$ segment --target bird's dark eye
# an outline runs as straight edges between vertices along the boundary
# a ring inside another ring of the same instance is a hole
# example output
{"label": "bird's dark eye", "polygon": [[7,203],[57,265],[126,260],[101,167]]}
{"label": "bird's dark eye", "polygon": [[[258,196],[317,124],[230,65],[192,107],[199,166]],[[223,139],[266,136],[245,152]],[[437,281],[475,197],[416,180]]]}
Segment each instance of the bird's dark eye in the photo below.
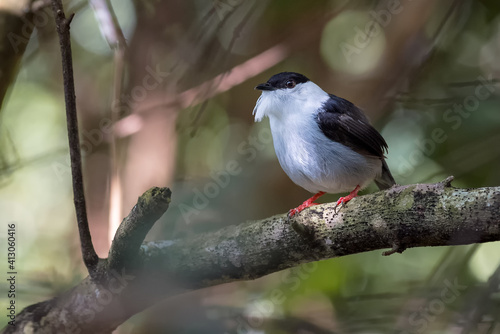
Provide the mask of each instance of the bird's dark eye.
{"label": "bird's dark eye", "polygon": [[293,88],[297,85],[296,84],[294,80],[287,80],[285,86],[286,84],[286,88]]}

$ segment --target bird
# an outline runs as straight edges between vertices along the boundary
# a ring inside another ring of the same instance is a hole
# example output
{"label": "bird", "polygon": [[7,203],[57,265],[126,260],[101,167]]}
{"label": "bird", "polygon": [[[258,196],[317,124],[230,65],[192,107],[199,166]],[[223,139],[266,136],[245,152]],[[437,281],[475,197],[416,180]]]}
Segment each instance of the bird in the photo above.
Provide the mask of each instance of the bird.
{"label": "bird", "polygon": [[294,72],[282,72],[272,76],[267,82],[257,85],[254,89],[262,91],[253,110],[255,122],[260,122],[264,117],[268,116],[276,155],[283,170],[295,184],[314,194],[300,205],[287,213],[290,218],[311,206],[316,205],[315,201],[326,193],[334,193],[351,192],[347,196],[339,198],[336,207],[343,206],[353,198],[357,196],[358,192],[374,181],[380,190],[388,189],[394,185],[395,181],[386,163],[384,153],[388,153],[388,145],[382,136],[370,123],[363,111],[350,101],[326,92],[302,74]]}

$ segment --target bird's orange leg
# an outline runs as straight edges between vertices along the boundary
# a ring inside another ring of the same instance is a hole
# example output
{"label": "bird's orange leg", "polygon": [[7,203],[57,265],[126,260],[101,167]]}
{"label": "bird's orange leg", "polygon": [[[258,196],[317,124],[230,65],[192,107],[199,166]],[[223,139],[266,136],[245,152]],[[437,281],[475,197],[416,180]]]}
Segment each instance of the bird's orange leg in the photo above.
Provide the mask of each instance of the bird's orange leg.
{"label": "bird's orange leg", "polygon": [[311,206],[318,205],[318,203],[314,203],[318,198],[325,194],[326,193],[321,191],[316,194],[302,203],[301,205],[296,208],[290,210],[288,214],[288,215],[290,218],[294,216],[295,214],[299,213],[305,209]]}
{"label": "bird's orange leg", "polygon": [[348,202],[352,199],[357,196],[360,189],[360,187],[358,184],[355,189],[348,195],[344,197],[340,197],[338,201],[337,202],[336,207],[341,204],[344,204]]}

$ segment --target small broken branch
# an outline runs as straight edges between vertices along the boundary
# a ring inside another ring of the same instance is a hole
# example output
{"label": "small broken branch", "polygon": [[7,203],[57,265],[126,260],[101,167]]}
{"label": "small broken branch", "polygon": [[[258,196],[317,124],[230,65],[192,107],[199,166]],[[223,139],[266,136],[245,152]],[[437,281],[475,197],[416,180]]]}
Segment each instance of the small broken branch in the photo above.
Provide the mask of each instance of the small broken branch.
{"label": "small broken branch", "polygon": [[15,326],[6,326],[4,333],[23,333],[28,328],[35,333],[110,333],[126,319],[158,301],[166,294],[173,294],[162,286],[166,281],[158,281],[159,276],[153,272],[144,271],[145,260],[140,249],[145,236],[156,221],[165,213],[169,206],[171,193],[168,188],[155,188],[145,191],[127,217],[123,220],[110,249],[109,258],[101,260],[92,275],[83,280],[79,285],[60,296],[25,308],[16,318]]}
{"label": "small broken branch", "polygon": [[147,234],[154,224],[167,210],[170,202],[171,192],[168,188],[158,188],[156,187],[149,190],[142,195],[128,216],[123,220],[116,233],[115,237],[111,246],[108,258],[109,268],[113,270],[120,270],[134,262],[139,253],[139,249]]}

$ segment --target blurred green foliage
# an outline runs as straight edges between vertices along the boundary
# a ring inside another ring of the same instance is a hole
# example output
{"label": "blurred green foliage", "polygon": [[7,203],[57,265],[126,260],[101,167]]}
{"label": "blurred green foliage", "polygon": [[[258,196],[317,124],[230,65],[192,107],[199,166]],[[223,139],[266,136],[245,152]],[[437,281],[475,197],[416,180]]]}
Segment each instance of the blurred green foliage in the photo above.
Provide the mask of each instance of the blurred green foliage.
{"label": "blurred green foliage", "polygon": [[[399,184],[434,182],[454,174],[456,187],[498,186],[500,182],[500,103],[499,94],[500,8],[496,1],[404,1],[391,14],[392,1],[314,1],[249,1],[234,20],[224,18],[241,8],[241,0],[197,1],[154,1],[111,1],[130,46],[124,78],[124,94],[129,94],[144,73],[145,64],[173,72],[156,93],[162,96],[177,96],[283,42],[288,54],[269,70],[248,72],[246,80],[224,92],[176,112],[176,150],[167,158],[175,162],[175,171],[165,181],[174,191],[172,207],[148,236],[152,239],[182,237],[287,211],[309,196],[306,192],[293,184],[280,169],[267,133],[268,122],[254,124],[251,113],[258,94],[252,87],[282,70],[302,72],[330,92],[349,99],[363,107],[389,144],[388,164]],[[466,333],[500,333],[499,287],[488,287],[500,263],[500,243],[486,245],[405,250],[404,254],[382,257],[378,251],[308,264],[250,282],[234,283],[173,298],[132,319],[121,327],[122,333]],[[48,298],[72,286],[86,275],[81,263],[72,203],[58,46],[52,23],[38,28],[30,40],[21,69],[0,114],[0,220],[18,225],[19,308]],[[82,130],[91,131],[111,111],[114,59],[87,3],[74,1],[67,4],[77,11],[72,28],[77,95]],[[110,160],[109,141],[105,140],[84,157],[86,185],[109,182],[109,164],[91,164],[98,157]],[[207,184],[220,180],[228,163],[234,161],[238,164],[238,173],[229,176],[218,189],[216,196],[199,199]],[[388,25],[381,27],[373,13],[387,12]],[[135,137],[133,133],[117,140],[124,148]],[[87,190],[89,199],[99,195],[98,191]],[[118,163],[124,171],[126,161],[122,156]],[[333,201],[340,195],[335,193],[324,200]],[[159,149],[168,143],[150,143]],[[181,204],[188,205],[190,212],[180,209]],[[137,171],[136,178],[148,177]],[[466,324],[476,321],[469,331]],[[172,112],[166,107],[159,114]],[[0,294],[2,306],[6,294]],[[134,104],[127,115],[134,114]]]}

